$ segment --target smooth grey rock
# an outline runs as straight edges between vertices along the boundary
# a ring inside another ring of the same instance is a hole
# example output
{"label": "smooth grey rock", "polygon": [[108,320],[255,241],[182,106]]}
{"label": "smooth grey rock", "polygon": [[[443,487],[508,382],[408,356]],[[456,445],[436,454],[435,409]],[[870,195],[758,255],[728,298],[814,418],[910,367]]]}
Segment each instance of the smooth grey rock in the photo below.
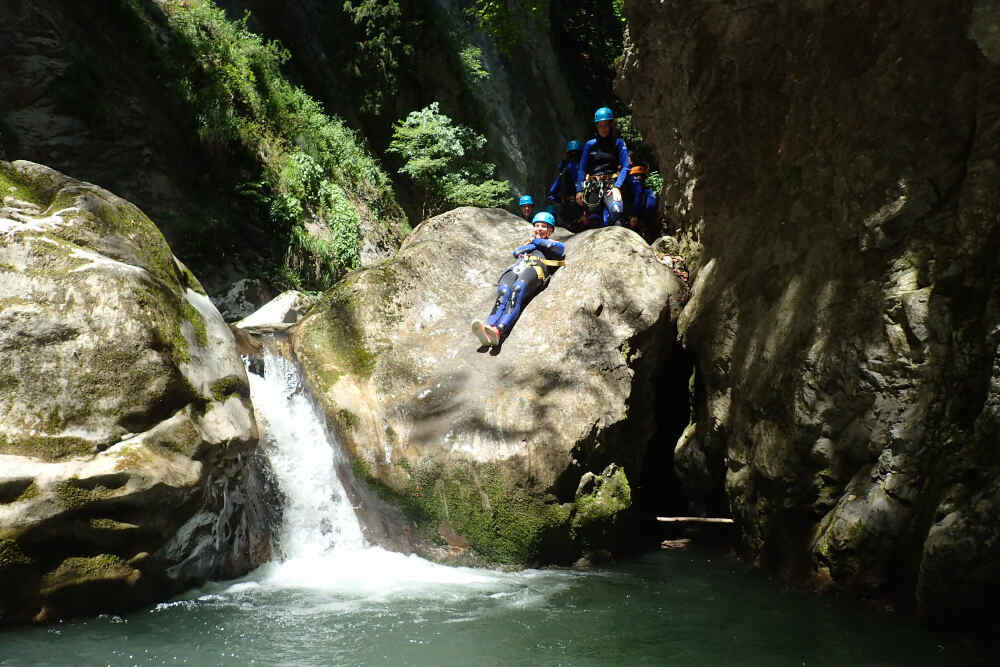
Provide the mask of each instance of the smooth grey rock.
{"label": "smooth grey rock", "polygon": [[[243,497],[249,479],[258,480],[247,464],[258,443],[246,375],[231,332],[192,274],[175,258],[152,222],[137,208],[103,189],[30,162],[0,163],[0,323],[0,385],[0,487],[13,489],[0,499],[0,547],[19,556],[0,560],[0,623],[121,609],[166,597],[209,576],[236,576],[268,557],[269,517]],[[216,541],[198,557],[197,570],[186,566],[191,554],[165,546],[196,511],[216,518],[212,528],[255,534],[256,538],[218,542],[219,530],[207,533]],[[255,484],[252,493],[266,493],[265,484]],[[228,490],[224,497],[212,490],[220,484]]]}
{"label": "smooth grey rock", "polygon": [[635,233],[619,227],[576,234],[556,233],[567,244],[567,262],[526,308],[497,355],[483,350],[469,328],[472,318],[486,319],[496,297],[496,279],[513,260],[511,250],[531,238],[531,225],[514,215],[494,209],[461,208],[428,220],[418,227],[394,259],[348,277],[291,330],[294,349],[331,420],[337,423],[360,472],[404,501],[423,507],[434,533],[464,535],[476,552],[489,560],[520,563],[575,559],[581,551],[614,545],[582,544],[585,526],[573,527],[574,517],[585,517],[575,496],[581,477],[617,463],[623,479],[637,481],[642,458],[659,420],[652,377],[672,346],[681,288],[674,276]]}

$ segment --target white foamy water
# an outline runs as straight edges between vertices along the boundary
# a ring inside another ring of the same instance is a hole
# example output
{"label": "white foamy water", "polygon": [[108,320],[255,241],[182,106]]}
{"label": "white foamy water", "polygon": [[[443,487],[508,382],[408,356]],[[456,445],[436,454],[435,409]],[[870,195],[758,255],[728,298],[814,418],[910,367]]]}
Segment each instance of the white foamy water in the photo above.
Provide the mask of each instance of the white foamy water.
{"label": "white foamy water", "polygon": [[299,369],[293,361],[267,351],[263,353],[264,377],[249,372],[252,400],[262,431],[261,435],[279,486],[286,497],[280,543],[283,559],[263,566],[256,577],[264,587],[308,589],[333,592],[363,598],[441,596],[441,586],[462,588],[462,594],[490,591],[530,579],[533,573],[514,574],[438,565],[415,556],[395,553],[367,544],[359,522],[336,470],[349,467],[340,444],[326,426],[323,414],[304,386]]}

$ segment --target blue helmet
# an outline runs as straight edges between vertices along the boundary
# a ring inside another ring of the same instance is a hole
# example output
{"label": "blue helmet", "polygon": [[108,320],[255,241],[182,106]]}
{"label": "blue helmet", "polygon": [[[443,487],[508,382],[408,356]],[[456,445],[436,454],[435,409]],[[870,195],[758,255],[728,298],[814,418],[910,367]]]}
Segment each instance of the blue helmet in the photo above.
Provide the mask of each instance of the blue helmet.
{"label": "blue helmet", "polygon": [[525,195],[520,197],[518,206],[534,205],[534,201],[532,195]]}
{"label": "blue helmet", "polygon": [[613,113],[611,109],[607,107],[600,107],[595,113],[594,118],[594,122],[597,123],[603,121],[609,121],[614,119]]}
{"label": "blue helmet", "polygon": [[547,224],[553,228],[556,228],[556,223],[555,218],[550,212],[546,211],[542,211],[536,214],[535,214],[532,220],[533,224],[540,222]]}
{"label": "blue helmet", "polygon": [[582,147],[580,142],[576,140],[572,140],[567,143],[566,150],[567,153],[572,152],[582,152]]}

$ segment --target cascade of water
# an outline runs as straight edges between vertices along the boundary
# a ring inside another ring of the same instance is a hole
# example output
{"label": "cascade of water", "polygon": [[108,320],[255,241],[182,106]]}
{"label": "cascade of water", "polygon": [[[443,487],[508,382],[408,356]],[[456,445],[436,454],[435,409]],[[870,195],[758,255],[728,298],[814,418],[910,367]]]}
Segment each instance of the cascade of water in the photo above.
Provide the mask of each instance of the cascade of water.
{"label": "cascade of water", "polygon": [[346,456],[334,434],[329,431],[322,411],[304,385],[297,363],[265,348],[259,359],[263,362],[263,377],[249,372],[251,393],[264,445],[278,484],[285,496],[280,547],[284,560],[263,567],[258,575],[268,586],[321,590],[362,597],[401,595],[439,594],[441,585],[462,585],[470,593],[480,587],[493,587],[501,580],[512,576],[465,568],[440,566],[413,555],[404,555],[366,544],[360,524],[337,472],[338,468],[347,468]]}
{"label": "cascade of water", "polygon": [[293,361],[267,350],[262,355],[264,377],[249,372],[252,401],[262,430],[261,434],[279,485],[286,498],[283,529],[281,535],[281,549],[286,559],[315,559],[339,550],[357,550],[365,546],[361,527],[336,472],[336,466],[345,464],[343,451],[327,427],[321,410],[303,386],[299,370]]}

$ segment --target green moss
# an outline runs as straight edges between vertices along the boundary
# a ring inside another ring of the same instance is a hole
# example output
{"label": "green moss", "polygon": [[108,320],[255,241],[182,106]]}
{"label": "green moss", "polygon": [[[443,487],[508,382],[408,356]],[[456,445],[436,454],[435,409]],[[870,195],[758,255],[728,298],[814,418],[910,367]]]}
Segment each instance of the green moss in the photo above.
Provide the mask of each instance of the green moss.
{"label": "green moss", "polygon": [[[135,302],[141,313],[150,319],[153,325],[154,337],[154,345],[168,348],[175,363],[189,363],[191,358],[188,343],[182,332],[181,326],[184,310],[177,302],[177,296],[168,292],[160,286],[144,285],[135,289],[133,293]],[[154,294],[153,289],[160,289],[160,294]],[[180,299],[190,307],[186,300]]]}
{"label": "green moss", "polygon": [[240,377],[236,375],[228,375],[214,382],[211,386],[211,394],[214,399],[219,402],[223,402],[231,395],[237,394],[245,397],[249,397],[249,388],[245,381]]}
{"label": "green moss", "polygon": [[92,529],[106,531],[124,531],[133,530],[137,528],[135,524],[124,523],[107,518],[96,518],[88,520],[89,525]]}
{"label": "green moss", "polygon": [[20,434],[15,440],[0,433],[0,454],[24,456],[29,456],[47,461],[55,461],[76,456],[94,453],[94,442],[73,436],[43,436]]}
{"label": "green moss", "polygon": [[99,485],[92,489],[86,489],[76,486],[69,482],[64,482],[57,485],[55,490],[57,496],[66,508],[70,510],[79,509],[93,502],[106,498],[112,494],[111,490]]}
{"label": "green moss", "polygon": [[468,540],[471,548],[487,563],[522,566],[539,558],[546,543],[556,533],[568,534],[570,506],[558,504],[554,498],[541,499],[522,490],[508,487],[499,466],[466,461],[454,463],[448,466],[436,461],[424,461],[413,467],[407,464],[410,474],[404,488],[395,489],[375,479],[367,465],[355,462],[355,473],[372,484],[382,498],[400,507],[418,525],[421,536],[432,541],[440,524],[445,524]]}
{"label": "green moss", "polygon": [[357,426],[359,422],[359,418],[352,412],[346,409],[340,409],[337,413],[337,419],[342,428],[347,431],[353,431]]}
{"label": "green moss", "polygon": [[62,587],[97,579],[120,579],[130,575],[133,571],[122,558],[114,554],[101,554],[91,557],[73,557],[67,558],[61,562],[57,569],[44,575],[41,588],[42,595],[49,594]]}
{"label": "green moss", "polygon": [[146,468],[152,465],[153,460],[149,452],[144,447],[135,445],[130,445],[122,448],[118,455],[114,470],[117,471],[134,470]]}
{"label": "green moss", "polygon": [[40,490],[38,486],[33,481],[20,495],[14,502],[20,502],[24,501],[29,500],[36,497],[40,494]]}
{"label": "green moss", "polygon": [[300,359],[320,391],[324,394],[333,387],[343,373],[350,373],[363,378],[369,378],[377,360],[377,354],[372,353],[365,345],[357,321],[357,301],[353,291],[354,287],[353,281],[349,278],[324,294],[320,302],[303,324],[300,349]]}
{"label": "green moss", "polygon": [[208,342],[206,324],[203,316],[192,304],[183,298],[180,305],[183,318],[191,323],[194,329],[196,342],[202,347],[206,346]]}
{"label": "green moss", "polygon": [[574,512],[571,524],[574,535],[583,542],[592,544],[599,540],[606,541],[620,513],[631,507],[631,491],[627,478],[623,469],[612,464],[602,475],[596,478],[592,491],[578,496],[574,504]]}
{"label": "green moss", "polygon": [[31,565],[35,562],[23,552],[15,541],[7,539],[0,539],[0,571],[10,568],[27,565]]}
{"label": "green moss", "polygon": [[44,208],[47,204],[46,192],[27,179],[9,163],[0,162],[0,202],[4,197],[12,196],[20,200],[28,202]]}

